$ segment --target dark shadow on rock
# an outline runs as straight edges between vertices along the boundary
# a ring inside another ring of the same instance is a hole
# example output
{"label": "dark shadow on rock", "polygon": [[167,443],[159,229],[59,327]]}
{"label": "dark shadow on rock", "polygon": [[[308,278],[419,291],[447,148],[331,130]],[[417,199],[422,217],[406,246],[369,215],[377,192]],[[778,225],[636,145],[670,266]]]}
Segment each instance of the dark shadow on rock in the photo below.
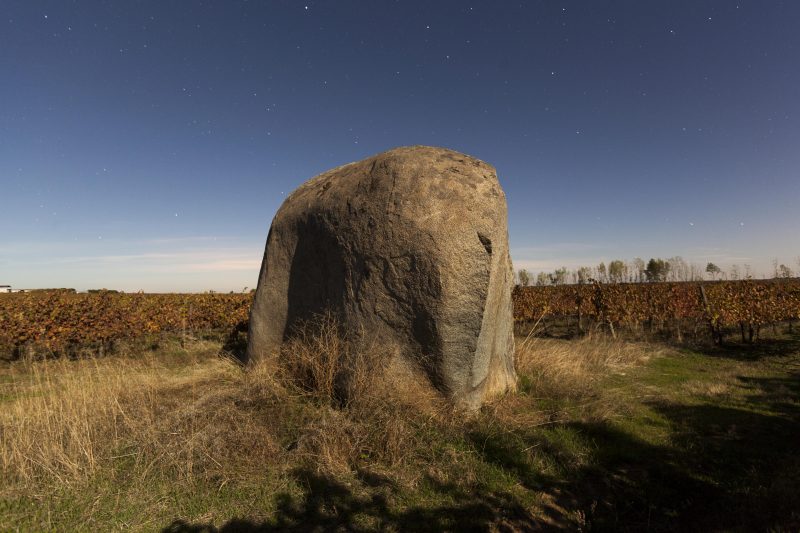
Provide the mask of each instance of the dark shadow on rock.
{"label": "dark shadow on rock", "polygon": [[321,216],[309,216],[307,220],[296,223],[297,242],[291,261],[288,284],[286,325],[283,334],[284,340],[292,335],[299,324],[331,312],[335,318],[341,318],[341,306],[346,288],[346,263],[345,252],[336,237],[336,229]]}
{"label": "dark shadow on rock", "polygon": [[[442,292],[437,267],[431,259],[410,252],[394,257],[382,257],[376,251],[372,257],[353,249],[336,233],[341,232],[331,214],[314,214],[297,223],[295,229],[297,240],[289,269],[286,322],[283,333],[284,340],[292,337],[303,324],[313,323],[318,317],[329,315],[347,327],[347,314],[357,307],[362,316],[370,316],[366,310],[375,307],[376,293],[386,293],[382,303],[387,308],[377,315],[402,336],[418,357],[413,361],[420,366],[437,389],[444,391],[442,362],[443,340],[435,309],[431,309],[429,301],[437,301]],[[369,288],[377,279],[381,280],[381,289]],[[354,326],[347,334],[358,335]]]}

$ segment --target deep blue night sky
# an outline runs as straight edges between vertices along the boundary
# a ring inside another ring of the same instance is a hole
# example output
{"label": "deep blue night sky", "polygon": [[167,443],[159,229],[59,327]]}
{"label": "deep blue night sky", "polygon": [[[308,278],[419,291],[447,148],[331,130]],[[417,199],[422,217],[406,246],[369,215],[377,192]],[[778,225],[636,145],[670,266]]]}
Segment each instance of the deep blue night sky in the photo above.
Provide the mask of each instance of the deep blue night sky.
{"label": "deep blue night sky", "polygon": [[0,2],[0,284],[159,291],[241,290],[255,285],[270,220],[287,193],[318,172],[400,145],[426,144],[450,147],[494,164],[509,200],[511,246],[515,267],[535,271],[622,259],[679,256],[698,263],[744,264],[767,274],[773,256],[797,269],[800,241],[800,3],[769,1],[416,2],[396,1],[273,2],[269,1],[11,1]]}

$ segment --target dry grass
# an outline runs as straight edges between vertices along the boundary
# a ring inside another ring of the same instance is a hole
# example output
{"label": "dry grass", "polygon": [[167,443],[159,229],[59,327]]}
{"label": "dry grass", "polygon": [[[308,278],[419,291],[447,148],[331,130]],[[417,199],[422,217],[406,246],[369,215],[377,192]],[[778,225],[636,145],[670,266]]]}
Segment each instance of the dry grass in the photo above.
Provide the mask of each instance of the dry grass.
{"label": "dry grass", "polygon": [[[7,481],[28,486],[54,482],[63,485],[77,484],[120,460],[129,463],[131,475],[144,479],[155,470],[189,481],[198,475],[218,477],[223,483],[247,472],[253,463],[280,465],[288,449],[318,469],[339,472],[352,469],[366,458],[392,467],[413,461],[421,446],[420,436],[428,426],[444,429],[470,417],[453,411],[431,388],[419,386],[420,378],[409,371],[407,378],[387,380],[386,357],[377,347],[347,342],[329,316],[304,325],[282,351],[277,368],[259,364],[245,372],[230,358],[216,356],[206,347],[195,345],[188,353],[206,352],[204,356],[168,363],[168,359],[152,356],[23,361],[11,365],[1,392],[5,400],[0,415],[0,470]],[[597,397],[596,382],[611,372],[620,372],[653,356],[652,347],[596,338],[573,342],[539,339],[522,346],[517,355],[518,369],[536,397],[592,400]],[[554,414],[532,408],[524,396],[510,395],[487,410],[500,421],[520,428],[554,420]]]}
{"label": "dry grass", "polygon": [[[528,383],[521,394],[510,394],[477,413],[461,413],[445,402],[413,368],[396,367],[392,357],[373,344],[348,340],[329,316],[304,324],[275,360],[244,369],[231,357],[219,356],[219,344],[198,342],[182,347],[176,341],[157,354],[150,351],[116,357],[17,361],[0,370],[0,474],[4,481],[0,496],[27,495],[40,502],[66,488],[71,492],[93,492],[91,485],[99,476],[117,487],[139,486],[142,493],[158,486],[251,487],[277,491],[298,467],[338,479],[351,479],[362,471],[382,472],[411,492],[430,479],[467,488],[508,482],[505,475],[482,461],[483,447],[476,447],[474,436],[523,443],[533,427],[563,422],[576,414],[541,406],[542,397],[596,406],[605,396],[597,385],[603,377],[638,364],[655,354],[651,347],[598,338],[567,342],[541,339],[521,344],[517,357],[519,376]],[[526,443],[520,453],[535,465],[537,448]],[[595,406],[577,414],[602,418]]]}
{"label": "dry grass", "polygon": [[730,384],[726,382],[720,382],[695,380],[688,382],[683,385],[683,390],[687,393],[693,395],[714,398],[722,396],[728,396],[732,393],[732,388]]}
{"label": "dry grass", "polygon": [[[446,404],[431,390],[413,386],[412,380],[386,380],[385,355],[372,347],[349,343],[328,316],[299,328],[297,337],[283,348],[277,369],[265,363],[244,370],[230,357],[221,357],[199,345],[190,346],[179,361],[153,356],[19,361],[10,365],[0,385],[0,471],[7,489],[23,487],[68,486],[83,483],[102,471],[114,470],[124,463],[127,475],[138,481],[154,476],[191,482],[198,476],[223,483],[253,474],[251,470],[271,467],[278,470],[301,464],[332,473],[350,470],[366,459],[390,468],[413,459],[422,427],[445,420]],[[204,352],[199,359],[186,354]]]}
{"label": "dry grass", "polygon": [[261,449],[270,447],[270,440],[262,427],[235,409],[235,398],[250,385],[235,363],[227,359],[211,357],[186,362],[177,367],[160,358],[151,357],[65,360],[23,361],[12,366],[2,394],[7,398],[0,413],[0,467],[6,481],[27,486],[51,482],[67,486],[84,481],[116,461],[129,461],[132,474],[143,479],[155,468],[179,479],[192,479],[197,472],[231,459],[232,447],[243,444],[243,440],[258,441]]}
{"label": "dry grass", "polygon": [[330,314],[323,314],[312,320],[302,322],[295,328],[294,335],[283,345],[275,370],[279,380],[292,385],[300,392],[324,403],[341,406],[364,401],[379,392],[378,388],[383,382],[389,358],[378,345],[354,342],[341,329],[336,319]]}
{"label": "dry grass", "polygon": [[578,398],[592,396],[596,390],[597,383],[611,374],[623,373],[629,368],[640,365],[664,352],[664,348],[645,343],[636,343],[613,339],[605,336],[589,336],[579,340],[571,341],[539,338],[521,345],[517,354],[517,368],[519,373],[531,379],[530,387],[538,395],[554,398]]}
{"label": "dry grass", "polygon": [[516,363],[522,394],[509,395],[488,407],[492,415],[499,424],[507,429],[523,430],[535,426],[558,424],[573,421],[587,421],[600,422],[616,416],[625,411],[626,396],[607,384],[608,377],[615,375],[622,376],[645,363],[652,358],[663,355],[666,349],[652,344],[632,342],[600,335],[570,341],[557,339],[528,337],[517,344]]}
{"label": "dry grass", "polygon": [[317,469],[339,473],[352,470],[366,459],[391,467],[411,461],[418,450],[420,429],[428,423],[443,424],[450,408],[422,376],[407,368],[397,368],[395,359],[381,347],[367,340],[350,341],[331,315],[322,315],[298,327],[293,338],[283,346],[275,371],[278,380],[291,390],[312,400],[318,407],[313,418],[302,428],[301,435],[296,443],[297,449]]}

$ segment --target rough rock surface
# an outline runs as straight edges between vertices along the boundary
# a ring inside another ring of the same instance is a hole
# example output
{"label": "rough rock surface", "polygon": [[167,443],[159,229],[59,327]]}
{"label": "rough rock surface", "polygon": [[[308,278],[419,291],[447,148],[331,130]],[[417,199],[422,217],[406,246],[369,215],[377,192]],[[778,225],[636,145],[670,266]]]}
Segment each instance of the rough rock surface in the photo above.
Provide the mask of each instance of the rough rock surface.
{"label": "rough rock surface", "polygon": [[361,332],[385,346],[392,357],[421,368],[435,387],[458,404],[475,408],[487,398],[515,388],[513,322],[511,296],[513,273],[508,249],[506,200],[492,165],[451,150],[422,146],[395,148],[362,161],[335,168],[304,183],[285,200],[272,222],[250,318],[248,361],[274,357],[297,321],[328,310],[334,313],[348,332]]}

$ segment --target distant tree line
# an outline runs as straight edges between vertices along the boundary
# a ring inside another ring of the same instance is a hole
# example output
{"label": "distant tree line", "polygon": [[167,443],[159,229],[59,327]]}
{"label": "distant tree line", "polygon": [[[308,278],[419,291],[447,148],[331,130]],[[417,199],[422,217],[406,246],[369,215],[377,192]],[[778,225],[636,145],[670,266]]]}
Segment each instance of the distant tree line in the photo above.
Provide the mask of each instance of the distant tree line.
{"label": "distant tree line", "polygon": [[[694,263],[689,263],[679,256],[666,259],[650,258],[647,262],[637,257],[630,261],[615,259],[608,263],[602,262],[595,266],[581,266],[573,270],[562,267],[549,272],[540,272],[533,276],[527,269],[522,269],[517,272],[517,284],[524,286],[538,286],[576,284],[584,284],[593,282],[606,283],[682,282],[710,280],[737,280],[755,278],[750,265],[732,265],[726,272],[713,262],[709,262],[704,269]],[[772,278],[794,278],[795,272],[785,264],[779,264],[777,258],[772,261],[773,269]],[[799,273],[800,271],[800,256],[796,260]]]}

